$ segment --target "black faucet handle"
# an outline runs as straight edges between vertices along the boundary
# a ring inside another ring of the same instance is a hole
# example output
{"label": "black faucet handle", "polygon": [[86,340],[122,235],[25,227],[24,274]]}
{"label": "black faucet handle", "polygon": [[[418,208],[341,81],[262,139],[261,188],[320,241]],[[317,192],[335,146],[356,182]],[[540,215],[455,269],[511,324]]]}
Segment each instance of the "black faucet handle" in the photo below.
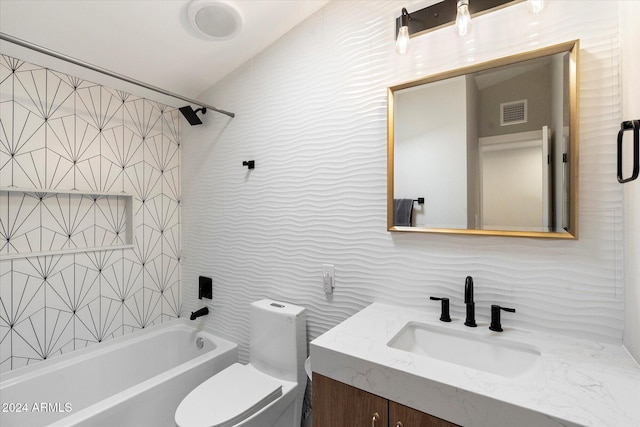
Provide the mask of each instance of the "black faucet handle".
{"label": "black faucet handle", "polygon": [[441,301],[441,313],[440,320],[444,322],[451,322],[451,320],[449,310],[449,298],[443,297],[445,298],[435,297],[431,296],[430,299],[431,300]]}
{"label": "black faucet handle", "polygon": [[489,329],[498,332],[502,332],[503,330],[501,326],[501,319],[500,312],[501,310],[509,312],[516,312],[516,308],[511,308],[503,307],[493,304],[495,305],[491,305],[491,323]]}
{"label": "black faucet handle", "polygon": [[464,303],[467,304],[474,303],[474,286],[473,279],[470,275],[465,278],[465,280]]}

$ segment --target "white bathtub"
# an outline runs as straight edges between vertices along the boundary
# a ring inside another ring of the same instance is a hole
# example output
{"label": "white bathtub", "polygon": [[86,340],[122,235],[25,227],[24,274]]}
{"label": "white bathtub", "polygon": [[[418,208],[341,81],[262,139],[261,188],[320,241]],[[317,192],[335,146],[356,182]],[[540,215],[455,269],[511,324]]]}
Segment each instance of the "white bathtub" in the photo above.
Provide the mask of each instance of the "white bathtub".
{"label": "white bathtub", "polygon": [[[175,426],[174,413],[179,403],[192,389],[211,376],[237,361],[237,345],[214,335],[209,331],[195,329],[196,322],[178,319],[109,341],[3,374],[0,384],[0,426],[5,427],[65,426],[152,427]],[[200,350],[196,343],[198,337],[204,338],[204,346]]]}

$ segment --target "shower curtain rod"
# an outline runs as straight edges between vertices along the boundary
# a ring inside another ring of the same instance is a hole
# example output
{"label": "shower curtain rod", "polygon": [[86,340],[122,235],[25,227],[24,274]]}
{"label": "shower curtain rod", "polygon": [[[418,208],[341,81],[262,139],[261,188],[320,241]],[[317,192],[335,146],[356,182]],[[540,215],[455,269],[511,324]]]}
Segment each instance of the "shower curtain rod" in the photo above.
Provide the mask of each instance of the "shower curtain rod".
{"label": "shower curtain rod", "polygon": [[145,83],[91,64],[68,56],[46,48],[9,35],[4,33],[0,32],[0,39],[31,50],[74,64],[126,82],[168,96],[196,105],[206,108],[233,118],[235,114],[200,102]]}

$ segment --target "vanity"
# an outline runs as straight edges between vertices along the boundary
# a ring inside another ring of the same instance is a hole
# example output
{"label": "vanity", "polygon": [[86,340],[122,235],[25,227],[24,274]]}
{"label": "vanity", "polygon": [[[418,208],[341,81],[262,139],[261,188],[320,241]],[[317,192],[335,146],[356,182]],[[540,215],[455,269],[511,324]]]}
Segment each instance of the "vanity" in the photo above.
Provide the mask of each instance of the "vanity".
{"label": "vanity", "polygon": [[488,322],[479,321],[476,328],[464,327],[464,319],[453,317],[451,323],[439,322],[439,313],[431,309],[417,310],[378,303],[374,303],[311,342],[310,349],[313,378],[313,410],[315,426],[390,426],[394,427],[431,426],[499,427],[504,426],[540,427],[563,426],[599,426],[632,427],[640,425],[640,368],[622,346],[511,328],[507,317],[503,318],[503,332],[490,331]]}
{"label": "vanity", "polygon": [[[310,342],[314,426],[319,427],[450,427],[454,426],[475,427],[640,427],[640,367],[621,345],[550,334],[543,330],[524,330],[511,326],[512,314],[503,314],[501,327],[499,313],[515,309],[492,305],[491,321],[474,321],[474,304],[465,291],[466,319],[449,317],[447,300],[440,313],[425,301],[424,310],[374,303]],[[431,75],[387,88],[387,230],[396,233],[429,233],[578,240],[579,206],[578,40]],[[486,320],[489,307],[482,308]]]}

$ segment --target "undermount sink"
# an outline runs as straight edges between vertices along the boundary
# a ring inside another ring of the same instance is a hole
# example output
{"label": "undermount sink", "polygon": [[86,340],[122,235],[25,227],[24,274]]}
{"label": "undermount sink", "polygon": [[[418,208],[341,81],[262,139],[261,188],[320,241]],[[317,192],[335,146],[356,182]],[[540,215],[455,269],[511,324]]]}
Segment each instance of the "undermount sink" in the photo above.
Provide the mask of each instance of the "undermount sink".
{"label": "undermount sink", "polygon": [[476,331],[463,331],[430,325],[411,322],[406,325],[391,339],[387,345],[394,348],[429,357],[443,361],[506,377],[516,377],[533,372],[541,367],[541,358],[540,353],[535,347],[523,343],[502,341],[489,335],[481,335]]}

